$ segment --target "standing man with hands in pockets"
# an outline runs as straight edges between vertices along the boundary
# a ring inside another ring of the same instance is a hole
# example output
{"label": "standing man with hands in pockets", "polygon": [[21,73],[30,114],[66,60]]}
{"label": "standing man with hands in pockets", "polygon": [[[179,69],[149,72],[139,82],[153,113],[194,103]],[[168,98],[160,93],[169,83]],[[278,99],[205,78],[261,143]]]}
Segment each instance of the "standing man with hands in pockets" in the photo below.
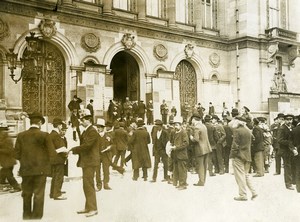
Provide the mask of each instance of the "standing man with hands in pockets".
{"label": "standing man with hands in pockets", "polygon": [[85,129],[82,134],[80,141],[80,145],[72,148],[71,151],[75,154],[79,154],[79,159],[77,163],[77,166],[82,168],[83,190],[85,195],[86,201],[84,210],[77,211],[78,214],[85,214],[87,218],[98,214],[96,197],[96,193],[94,183],[94,177],[96,170],[100,163],[99,148],[99,135],[96,129],[92,126],[93,118],[88,111],[90,110],[85,110],[85,112],[81,118],[81,124]]}

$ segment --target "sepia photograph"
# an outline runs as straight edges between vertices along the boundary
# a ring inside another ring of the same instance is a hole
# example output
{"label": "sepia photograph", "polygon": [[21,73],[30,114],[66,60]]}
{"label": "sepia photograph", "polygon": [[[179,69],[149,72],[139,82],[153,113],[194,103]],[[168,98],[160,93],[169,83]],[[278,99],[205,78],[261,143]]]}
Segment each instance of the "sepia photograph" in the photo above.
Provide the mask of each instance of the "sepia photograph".
{"label": "sepia photograph", "polygon": [[300,222],[300,53],[300,1],[296,0],[0,0],[0,222],[34,221],[55,222],[79,221],[135,222]]}

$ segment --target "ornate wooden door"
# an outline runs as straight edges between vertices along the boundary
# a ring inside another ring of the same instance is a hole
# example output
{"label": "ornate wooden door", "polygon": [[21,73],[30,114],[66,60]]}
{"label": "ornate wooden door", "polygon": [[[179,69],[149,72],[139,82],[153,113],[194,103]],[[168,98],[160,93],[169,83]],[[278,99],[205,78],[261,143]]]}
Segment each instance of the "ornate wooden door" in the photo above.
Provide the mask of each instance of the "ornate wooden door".
{"label": "ornate wooden door", "polygon": [[47,68],[47,64],[43,64],[42,69],[41,77],[34,79],[29,79],[23,78],[22,85],[22,102],[23,110],[29,113],[35,111],[39,111],[45,116],[47,116],[49,121],[56,117],[65,118],[65,95],[66,97],[65,88],[65,63],[64,58],[62,54],[57,47],[47,42],[43,41],[41,47],[42,52],[46,59],[50,54],[53,59],[52,69]]}
{"label": "ornate wooden door", "polygon": [[186,102],[187,102],[192,106],[194,106],[197,102],[197,82],[196,73],[194,68],[188,61],[184,60],[182,60],[177,66],[175,72],[175,79],[179,80],[180,96],[180,100],[181,106]]}

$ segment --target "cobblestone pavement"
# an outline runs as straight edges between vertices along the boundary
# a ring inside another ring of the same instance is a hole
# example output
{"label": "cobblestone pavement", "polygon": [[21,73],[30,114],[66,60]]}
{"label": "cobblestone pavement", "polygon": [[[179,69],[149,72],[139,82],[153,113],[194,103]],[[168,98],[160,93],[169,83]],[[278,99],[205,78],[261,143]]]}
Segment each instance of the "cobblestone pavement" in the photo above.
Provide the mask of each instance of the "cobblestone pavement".
{"label": "cobblestone pavement", "polygon": [[[300,221],[300,215],[299,211],[300,201],[300,194],[295,191],[285,190],[283,175],[277,176],[273,176],[274,163],[271,167],[271,172],[263,177],[252,179],[258,193],[258,198],[253,201],[250,200],[251,194],[248,194],[249,201],[239,202],[233,200],[233,197],[238,195],[238,190],[233,174],[218,175],[215,177],[208,177],[205,187],[196,187],[192,185],[197,181],[197,175],[188,173],[188,181],[189,187],[185,190],[179,191],[174,186],[161,181],[163,174],[161,165],[160,168],[157,183],[149,183],[152,175],[152,170],[149,170],[149,176],[148,181],[144,181],[140,178],[137,182],[132,180],[132,172],[130,164],[127,166],[125,174],[123,176],[114,171],[111,172],[111,178],[110,185],[113,190],[102,190],[97,193],[97,199],[99,214],[93,217],[87,218],[83,215],[76,214],[76,211],[84,208],[85,201],[82,186],[82,180],[79,178],[64,182],[63,189],[66,192],[67,200],[53,200],[49,198],[50,182],[50,178],[47,183],[45,195],[44,216],[42,221],[53,222],[81,221],[114,222],[196,222],[200,221],[207,222],[221,222],[225,221],[236,222],[295,222]],[[0,193],[0,222],[22,221],[22,200],[21,193],[6,193]],[[21,177],[17,177],[17,181],[21,181]],[[69,162],[74,165],[75,160]]]}

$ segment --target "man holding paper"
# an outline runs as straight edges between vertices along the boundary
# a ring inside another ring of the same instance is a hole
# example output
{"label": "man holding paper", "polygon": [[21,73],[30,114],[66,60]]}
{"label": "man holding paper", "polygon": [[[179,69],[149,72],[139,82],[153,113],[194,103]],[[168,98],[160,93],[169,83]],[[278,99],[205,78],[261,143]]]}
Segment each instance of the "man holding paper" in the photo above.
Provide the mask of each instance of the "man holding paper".
{"label": "man holding paper", "polygon": [[65,144],[64,140],[60,135],[61,131],[63,127],[63,123],[62,119],[58,118],[54,118],[53,121],[53,129],[50,134],[50,137],[54,146],[56,150],[56,155],[51,161],[51,170],[52,178],[50,192],[50,198],[52,198],[55,200],[66,200],[67,198],[62,194],[61,190],[63,182],[64,176],[64,164],[67,158],[67,154],[68,150],[65,146]]}

